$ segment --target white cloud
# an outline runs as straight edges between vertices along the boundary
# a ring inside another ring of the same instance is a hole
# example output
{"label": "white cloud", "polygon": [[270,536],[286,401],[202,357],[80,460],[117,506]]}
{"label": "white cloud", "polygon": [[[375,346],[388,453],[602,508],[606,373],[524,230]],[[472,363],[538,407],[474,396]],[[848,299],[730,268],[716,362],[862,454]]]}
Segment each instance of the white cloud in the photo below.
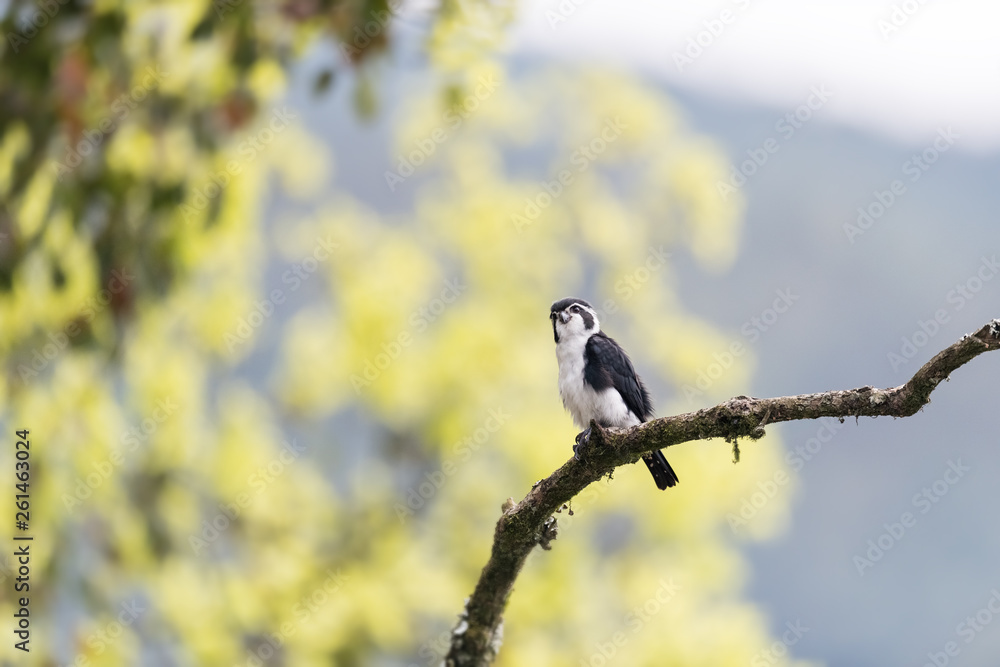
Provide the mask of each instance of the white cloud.
{"label": "white cloud", "polygon": [[[783,109],[799,105],[811,86],[824,84],[836,94],[824,111],[825,117],[873,131],[907,143],[922,144],[941,127],[951,126],[962,137],[957,146],[968,151],[1000,149],[1000,3],[983,0],[956,0],[947,3],[930,0],[807,2],[800,0],[728,0],[706,4],[666,0],[526,0],[512,34],[514,52],[540,53],[566,60],[605,63],[646,71],[680,87]],[[675,57],[700,38],[703,45],[701,54],[678,67]]]}

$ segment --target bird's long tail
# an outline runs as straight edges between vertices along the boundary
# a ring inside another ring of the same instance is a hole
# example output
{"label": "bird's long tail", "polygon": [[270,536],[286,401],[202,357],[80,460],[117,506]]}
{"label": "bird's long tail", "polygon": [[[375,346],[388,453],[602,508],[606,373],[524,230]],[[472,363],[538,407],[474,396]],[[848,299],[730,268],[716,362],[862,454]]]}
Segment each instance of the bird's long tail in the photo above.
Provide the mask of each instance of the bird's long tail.
{"label": "bird's long tail", "polygon": [[678,477],[665,458],[661,450],[643,455],[643,459],[650,471],[658,488],[664,490],[677,484],[679,481]]}

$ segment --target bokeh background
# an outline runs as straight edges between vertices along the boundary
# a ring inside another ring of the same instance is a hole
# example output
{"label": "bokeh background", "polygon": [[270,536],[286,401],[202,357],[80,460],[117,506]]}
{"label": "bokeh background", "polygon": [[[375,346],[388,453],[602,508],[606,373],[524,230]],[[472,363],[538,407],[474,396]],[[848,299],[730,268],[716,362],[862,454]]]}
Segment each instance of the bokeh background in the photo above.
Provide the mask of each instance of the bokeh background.
{"label": "bokeh background", "polygon": [[[935,352],[999,315],[1000,16],[992,3],[734,1],[713,3],[576,1],[399,3],[306,1],[0,2],[0,355],[1,478],[9,496],[0,561],[1,662],[12,665],[433,665],[447,649],[447,636],[486,559],[502,501],[524,493],[568,458],[575,430],[559,402],[547,306],[567,294],[587,298],[602,310],[604,328],[630,351],[664,415],[696,409],[738,394],[763,396],[901,383]],[[668,452],[682,484],[659,494],[641,465],[622,469],[576,498],[552,551],[532,554],[510,600],[500,665],[994,665],[1000,650],[997,379],[1000,361],[987,355],[958,371],[912,419],[784,423],[743,448],[739,464],[723,441],[689,443]],[[14,431],[31,429],[31,654],[13,649]]]}

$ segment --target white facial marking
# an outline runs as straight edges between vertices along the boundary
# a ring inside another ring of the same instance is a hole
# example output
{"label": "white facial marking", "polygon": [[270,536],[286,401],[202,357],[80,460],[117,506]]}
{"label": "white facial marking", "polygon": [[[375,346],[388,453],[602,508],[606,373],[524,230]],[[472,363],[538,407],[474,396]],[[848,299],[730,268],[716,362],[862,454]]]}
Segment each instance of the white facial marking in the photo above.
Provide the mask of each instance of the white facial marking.
{"label": "white facial marking", "polygon": [[[593,309],[579,304],[573,304],[556,314],[556,329],[561,342],[564,336],[569,337],[582,335],[586,338],[600,330],[600,323],[596,313]],[[588,328],[585,320],[584,313],[588,314],[592,322],[592,326]]]}

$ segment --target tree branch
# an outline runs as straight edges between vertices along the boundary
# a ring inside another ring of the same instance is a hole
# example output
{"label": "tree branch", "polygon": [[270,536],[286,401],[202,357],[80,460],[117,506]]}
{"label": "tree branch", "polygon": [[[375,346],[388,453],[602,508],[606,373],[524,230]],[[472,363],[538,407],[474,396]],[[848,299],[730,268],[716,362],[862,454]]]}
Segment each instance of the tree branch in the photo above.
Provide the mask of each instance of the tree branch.
{"label": "tree branch", "polygon": [[929,402],[931,392],[951,373],[983,352],[1000,349],[1000,318],[967,335],[932,358],[902,386],[881,390],[868,386],[850,390],[763,399],[740,396],[711,408],[658,419],[626,429],[603,429],[593,423],[589,443],[580,449],[580,460],[572,458],[546,479],[537,482],[521,502],[507,501],[496,527],[491,555],[453,633],[450,650],[445,659],[446,667],[485,667],[494,661],[502,639],[502,615],[514,583],[530,551],[539,543],[546,549],[556,533],[553,513],[591,483],[612,472],[618,466],[636,462],[642,454],[686,442],[710,438],[722,438],[734,444],[739,437],[754,440],[764,436],[764,424],[823,417],[878,416],[908,417]]}

